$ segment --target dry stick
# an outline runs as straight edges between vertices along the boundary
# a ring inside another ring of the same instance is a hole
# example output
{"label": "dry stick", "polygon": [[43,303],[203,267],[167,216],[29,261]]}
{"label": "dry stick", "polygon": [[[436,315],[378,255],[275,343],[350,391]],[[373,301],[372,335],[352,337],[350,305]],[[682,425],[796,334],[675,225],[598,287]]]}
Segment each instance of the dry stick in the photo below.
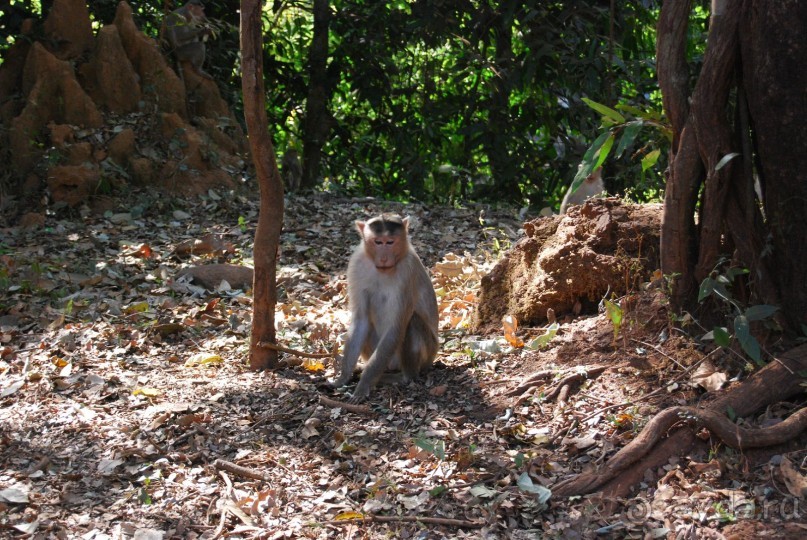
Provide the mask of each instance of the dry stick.
{"label": "dry stick", "polygon": [[221,471],[227,471],[238,476],[253,479],[265,481],[270,481],[269,477],[266,475],[253,469],[237,465],[231,462],[220,459],[216,459],[214,462],[214,466]]}
{"label": "dry stick", "polygon": [[320,403],[333,408],[342,408],[350,412],[356,413],[358,414],[373,415],[373,411],[367,405],[358,405],[340,401],[331,399],[324,396],[320,395]]}
{"label": "dry stick", "polygon": [[[543,396],[543,401],[549,401],[565,389],[566,395],[560,400],[564,400],[568,395],[571,383],[576,383],[580,379],[598,376],[601,372],[605,370],[606,366],[596,366],[587,369],[585,373],[574,373],[565,377],[547,394]],[[534,387],[530,387],[527,391],[522,394],[516,401],[514,406],[519,406],[530,397],[531,391]],[[535,375],[530,379],[536,379]],[[547,373],[553,374],[548,371]]]}
{"label": "dry stick", "polygon": [[268,342],[262,341],[257,343],[258,347],[266,348],[305,358],[329,358],[335,356],[333,353],[309,353],[285,347]]}
{"label": "dry stick", "polygon": [[410,516],[383,516],[371,514],[367,514],[362,518],[356,518],[340,520],[330,520],[320,523],[329,524],[367,523],[367,521],[384,523],[403,522],[425,523],[437,525],[442,525],[460,528],[479,528],[483,526],[483,523],[465,520],[445,518]]}
{"label": "dry stick", "polygon": [[[220,520],[218,525],[211,536],[211,540],[215,540],[219,538],[223,533],[225,525],[228,512],[226,505],[222,503],[221,514]],[[222,500],[229,496],[232,491],[232,484],[228,476],[223,472],[219,470],[219,474],[221,475],[227,486],[227,493],[225,497],[221,497],[220,500]]]}
{"label": "dry stick", "polygon": [[677,365],[682,369],[687,369],[674,358],[666,353],[656,346],[637,339],[631,338],[631,341],[647,347],[649,347],[656,351],[659,354],[663,356]]}

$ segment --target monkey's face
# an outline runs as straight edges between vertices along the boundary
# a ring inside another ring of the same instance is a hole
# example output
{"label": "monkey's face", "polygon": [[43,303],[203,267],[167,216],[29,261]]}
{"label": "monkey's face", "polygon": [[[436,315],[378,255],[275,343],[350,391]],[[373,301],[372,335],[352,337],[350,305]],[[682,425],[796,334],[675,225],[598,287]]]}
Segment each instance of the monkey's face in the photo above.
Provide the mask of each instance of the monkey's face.
{"label": "monkey's face", "polygon": [[384,273],[391,273],[400,259],[403,253],[402,249],[403,245],[402,239],[396,235],[382,235],[380,236],[375,236],[365,239],[365,249],[370,257],[373,261],[376,269]]}
{"label": "monkey's face", "polygon": [[206,19],[204,11],[204,6],[199,5],[195,4],[189,4],[189,9],[191,17],[194,22],[202,21]]}
{"label": "monkey's face", "polygon": [[365,253],[373,263],[377,270],[383,273],[392,273],[396,265],[405,255],[408,247],[407,230],[408,221],[396,215],[383,215],[364,222],[356,222],[357,228],[363,239]]}

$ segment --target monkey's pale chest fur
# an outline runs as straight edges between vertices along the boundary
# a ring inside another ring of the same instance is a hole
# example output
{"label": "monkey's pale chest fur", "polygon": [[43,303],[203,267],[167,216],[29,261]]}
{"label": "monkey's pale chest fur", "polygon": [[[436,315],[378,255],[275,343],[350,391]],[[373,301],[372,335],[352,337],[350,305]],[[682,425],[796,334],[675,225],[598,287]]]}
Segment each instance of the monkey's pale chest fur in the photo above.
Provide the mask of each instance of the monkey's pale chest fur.
{"label": "monkey's pale chest fur", "polygon": [[[348,291],[349,298],[352,308],[357,307],[366,313],[371,324],[376,328],[389,328],[394,321],[390,318],[397,317],[401,310],[399,304],[402,298],[408,298],[403,289],[404,285],[397,273],[397,269],[391,272],[381,272],[374,267],[371,261],[365,258],[359,261],[358,268],[352,268],[361,274],[362,279],[352,281],[352,286]],[[361,306],[356,306],[355,302],[361,302]]]}

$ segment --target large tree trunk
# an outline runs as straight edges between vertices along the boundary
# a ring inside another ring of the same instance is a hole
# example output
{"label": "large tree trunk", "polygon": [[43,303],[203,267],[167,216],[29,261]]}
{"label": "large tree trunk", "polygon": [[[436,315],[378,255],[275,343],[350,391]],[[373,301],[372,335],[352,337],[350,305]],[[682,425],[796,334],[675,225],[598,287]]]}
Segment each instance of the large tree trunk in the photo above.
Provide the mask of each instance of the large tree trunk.
{"label": "large tree trunk", "polygon": [[276,279],[276,257],[283,220],[283,187],[272,142],[269,133],[265,105],[262,54],[262,2],[258,0],[241,0],[241,30],[242,84],[245,118],[260,191],[260,209],[254,247],[253,319],[250,346],[250,369],[270,369],[277,367],[278,351],[261,344],[274,344],[276,340],[274,313],[277,298]]}
{"label": "large tree trunk", "polygon": [[[733,265],[750,268],[748,306],[761,302],[780,305],[791,331],[807,322],[807,284],[802,277],[807,261],[807,184],[803,170],[807,169],[807,73],[803,66],[807,53],[807,2],[797,0],[714,0],[708,45],[699,79],[690,98],[687,85],[686,32],[690,1],[663,2],[658,31],[658,73],[666,110],[674,131],[662,226],[662,270],[666,276],[674,276],[672,302],[680,310],[694,305],[699,282],[710,273],[722,256],[731,255]],[[602,490],[607,498],[626,494],[630,485],[641,480],[645,472],[667,462],[671,454],[685,454],[696,440],[690,431],[679,431],[657,444],[682,414],[697,417],[717,438],[734,447],[743,448],[781,443],[807,428],[807,410],[797,410],[775,430],[745,430],[725,417],[727,409],[746,417],[770,404],[803,392],[807,347],[801,346],[783,355],[704,409],[687,407],[667,409],[650,421],[638,437],[609,460],[600,470],[571,478],[553,487],[553,494],[562,496]],[[755,169],[764,195],[761,202],[753,187]],[[727,162],[724,158],[734,152],[740,157]],[[696,203],[700,202],[700,215],[695,219]]]}
{"label": "large tree trunk", "polygon": [[743,15],[740,26],[743,81],[747,94],[751,128],[753,132],[760,179],[764,187],[764,206],[773,245],[771,267],[775,268],[784,313],[793,329],[807,323],[807,283],[804,278],[807,261],[807,159],[807,71],[805,64],[807,57],[807,3],[802,0],[746,0],[743,4]]}
{"label": "large tree trunk", "polygon": [[[710,29],[709,42],[700,76],[691,97],[687,90],[686,24],[691,2],[664,2],[658,28],[658,74],[666,111],[674,131],[662,229],[662,269],[666,276],[674,276],[672,304],[679,310],[693,308],[698,283],[708,276],[722,256],[733,255],[733,264],[751,269],[749,303],[781,304],[791,329],[797,329],[807,313],[807,289],[799,272],[807,262],[807,246],[800,239],[807,231],[794,220],[807,220],[805,191],[807,184],[798,181],[800,171],[804,170],[805,155],[799,144],[782,144],[783,141],[805,141],[804,102],[805,76],[800,56],[807,46],[802,27],[806,20],[807,3],[769,0],[733,2],[715,0]],[[766,190],[765,202],[757,200],[753,188],[755,176]],[[718,164],[731,152],[741,156],[718,168]],[[696,221],[695,210],[700,201],[700,213]],[[766,222],[759,208],[765,208]]]}

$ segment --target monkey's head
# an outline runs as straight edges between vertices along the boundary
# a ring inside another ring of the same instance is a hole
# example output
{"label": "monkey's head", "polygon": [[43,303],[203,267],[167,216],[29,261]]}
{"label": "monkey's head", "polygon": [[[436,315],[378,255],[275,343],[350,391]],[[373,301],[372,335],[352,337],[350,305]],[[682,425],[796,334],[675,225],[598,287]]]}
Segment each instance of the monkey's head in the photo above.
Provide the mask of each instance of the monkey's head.
{"label": "monkey's head", "polygon": [[201,0],[188,0],[185,5],[194,21],[205,20],[204,5]]}
{"label": "monkey's head", "polygon": [[408,239],[407,235],[409,220],[396,214],[383,214],[365,222],[356,221],[357,230],[362,237],[365,254],[372,260],[376,269],[383,273],[390,273],[394,271],[396,264],[408,253]]}

